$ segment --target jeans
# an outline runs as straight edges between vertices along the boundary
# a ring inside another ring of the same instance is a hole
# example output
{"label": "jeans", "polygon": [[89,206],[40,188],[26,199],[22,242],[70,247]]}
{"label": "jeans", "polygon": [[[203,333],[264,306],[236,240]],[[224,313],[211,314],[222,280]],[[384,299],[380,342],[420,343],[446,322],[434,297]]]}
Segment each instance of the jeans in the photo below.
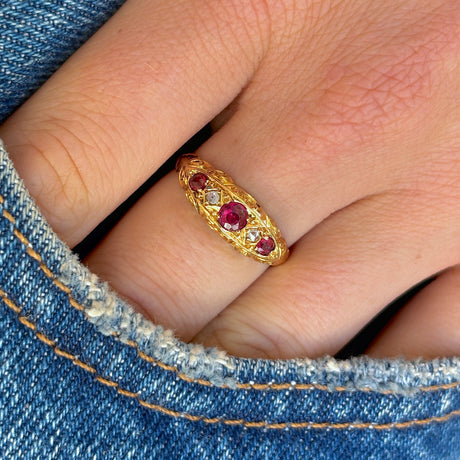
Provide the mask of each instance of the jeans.
{"label": "jeans", "polygon": [[[448,357],[431,360],[373,359],[363,356],[340,361],[328,356],[317,359],[269,360],[235,358],[218,349],[180,342],[171,332],[143,318],[86,268],[49,227],[15,171],[4,147],[0,145],[0,458],[125,459],[173,458],[296,459],[460,459],[460,357]],[[120,6],[122,0],[4,0],[0,2],[0,115],[3,119],[42,83],[64,60]]]}

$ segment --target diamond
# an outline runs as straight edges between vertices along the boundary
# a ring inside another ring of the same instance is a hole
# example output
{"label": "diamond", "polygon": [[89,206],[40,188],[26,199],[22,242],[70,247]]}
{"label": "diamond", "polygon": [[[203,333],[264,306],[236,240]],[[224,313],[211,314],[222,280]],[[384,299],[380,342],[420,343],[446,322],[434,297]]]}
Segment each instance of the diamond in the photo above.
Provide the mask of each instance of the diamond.
{"label": "diamond", "polygon": [[195,173],[189,180],[189,185],[192,190],[195,191],[201,190],[205,188],[208,178],[205,174],[201,173]]}
{"label": "diamond", "polygon": [[219,211],[219,216],[218,221],[221,226],[225,229],[229,231],[236,231],[240,230],[246,226],[248,217],[248,212],[246,208],[243,204],[236,202],[232,201],[223,205]]}
{"label": "diamond", "polygon": [[206,193],[206,199],[209,204],[214,205],[218,204],[220,200],[220,193],[217,191],[210,191]]}
{"label": "diamond", "polygon": [[246,239],[254,243],[259,239],[260,235],[260,231],[256,228],[251,228],[246,231]]}
{"label": "diamond", "polygon": [[273,239],[274,238],[269,237],[267,238],[263,238],[257,243],[256,247],[256,251],[260,254],[264,256],[266,256],[270,254],[275,248],[275,243]]}

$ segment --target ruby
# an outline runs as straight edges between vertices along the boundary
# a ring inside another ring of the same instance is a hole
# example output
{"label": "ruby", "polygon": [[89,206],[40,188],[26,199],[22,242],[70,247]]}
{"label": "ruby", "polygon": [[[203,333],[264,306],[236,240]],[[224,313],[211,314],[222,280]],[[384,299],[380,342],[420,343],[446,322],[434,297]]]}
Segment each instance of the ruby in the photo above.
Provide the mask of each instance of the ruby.
{"label": "ruby", "polygon": [[192,190],[195,191],[201,190],[205,188],[208,178],[205,174],[201,173],[195,173],[189,180],[189,185]]}
{"label": "ruby", "polygon": [[236,202],[230,202],[225,204],[220,208],[219,212],[219,216],[218,220],[220,225],[225,229],[231,231],[237,231],[242,229],[246,226],[248,217],[248,212],[246,208],[243,204]]}
{"label": "ruby", "polygon": [[274,238],[269,237],[267,238],[263,238],[257,243],[256,247],[256,251],[260,254],[264,256],[266,256],[270,254],[275,248],[275,243],[273,239]]}

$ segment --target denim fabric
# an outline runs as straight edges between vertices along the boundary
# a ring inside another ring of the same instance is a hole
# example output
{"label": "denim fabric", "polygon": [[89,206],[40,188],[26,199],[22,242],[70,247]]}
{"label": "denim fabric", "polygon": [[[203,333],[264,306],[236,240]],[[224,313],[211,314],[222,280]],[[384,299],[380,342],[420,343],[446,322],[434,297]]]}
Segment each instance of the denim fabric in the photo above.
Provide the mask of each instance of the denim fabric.
{"label": "denim fabric", "polygon": [[0,0],[0,123],[52,74],[63,61],[67,58],[104,23],[125,0],[116,0]]}
{"label": "denim fabric", "polygon": [[[183,343],[169,331],[144,319],[84,267],[48,226],[14,170],[5,150],[0,146],[0,458],[19,458],[105,459],[194,458],[276,459],[280,458],[379,459],[458,459],[460,450],[460,358],[454,357],[431,360],[376,360],[363,357],[339,361],[327,356],[316,360],[305,359],[272,361],[233,358],[221,351]],[[89,10],[78,6],[91,3],[70,0],[53,4],[65,4],[72,23],[84,22]],[[114,3],[99,1],[91,4],[103,16],[111,11]],[[34,65],[54,57],[31,45],[35,52]],[[18,0],[7,3],[10,8],[28,3],[39,9],[51,1],[23,2]],[[21,101],[25,94],[22,83],[17,83],[10,100]],[[14,47],[0,60],[16,64]],[[8,89],[3,79],[0,83],[0,96]],[[31,8],[29,20],[35,19]],[[32,66],[26,73],[34,74]]]}

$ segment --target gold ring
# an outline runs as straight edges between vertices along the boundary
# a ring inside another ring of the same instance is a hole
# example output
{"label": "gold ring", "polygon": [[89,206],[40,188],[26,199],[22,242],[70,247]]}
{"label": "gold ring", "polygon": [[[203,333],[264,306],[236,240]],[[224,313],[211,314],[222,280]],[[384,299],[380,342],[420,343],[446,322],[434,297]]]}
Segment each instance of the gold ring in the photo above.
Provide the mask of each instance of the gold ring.
{"label": "gold ring", "polygon": [[229,176],[193,154],[186,154],[179,158],[176,165],[180,183],[184,190],[188,199],[200,215],[204,217],[210,227],[243,254],[256,260],[271,265],[279,265],[287,259],[289,251],[286,243],[274,221],[270,219],[255,198],[234,183]]}

